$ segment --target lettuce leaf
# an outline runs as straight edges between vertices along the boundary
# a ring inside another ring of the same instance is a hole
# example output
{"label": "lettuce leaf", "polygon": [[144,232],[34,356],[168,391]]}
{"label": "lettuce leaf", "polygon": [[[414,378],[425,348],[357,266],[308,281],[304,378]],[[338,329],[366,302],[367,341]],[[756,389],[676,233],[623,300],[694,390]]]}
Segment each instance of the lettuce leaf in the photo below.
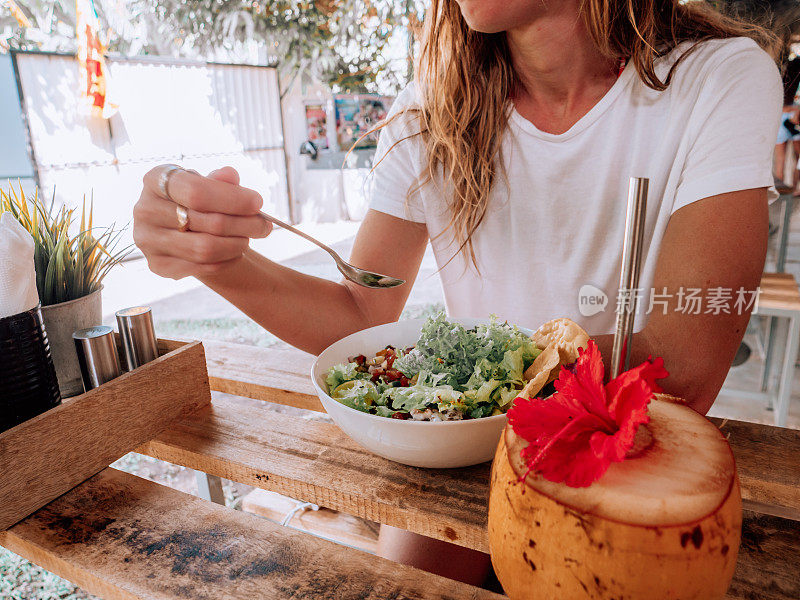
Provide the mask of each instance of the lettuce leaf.
{"label": "lettuce leaf", "polygon": [[436,407],[441,403],[451,404],[459,401],[464,395],[448,386],[431,387],[419,385],[414,385],[416,386],[392,388],[386,391],[385,393],[389,400],[388,405],[397,410],[409,412],[412,410],[424,410],[430,408]]}
{"label": "lettuce leaf", "polygon": [[376,409],[375,414],[379,416],[386,417],[390,417],[395,414],[396,411],[392,410],[385,406],[377,406]]}
{"label": "lettuce leaf", "polygon": [[328,386],[329,393],[331,392],[344,382],[359,379],[369,379],[369,374],[356,371],[357,364],[354,362],[336,365],[330,369],[325,380]]}
{"label": "lettuce leaf", "polygon": [[[461,391],[478,386],[492,378],[507,380],[509,376],[491,377],[489,371],[504,361],[507,351],[519,352],[519,356],[511,356],[502,367],[511,373],[511,379],[522,381],[523,369],[531,364],[540,351],[531,340],[516,327],[500,322],[493,316],[489,323],[468,329],[459,324],[448,321],[443,311],[427,320],[422,328],[419,340],[413,350],[398,359],[393,365],[409,379],[422,372],[439,376],[439,383],[448,385]],[[481,373],[477,379],[471,380],[479,365]]]}
{"label": "lettuce leaf", "polygon": [[369,412],[379,399],[378,391],[375,385],[370,381],[358,380],[353,380],[345,386],[341,386],[336,388],[331,395],[334,399],[343,404],[350,407],[363,412]]}

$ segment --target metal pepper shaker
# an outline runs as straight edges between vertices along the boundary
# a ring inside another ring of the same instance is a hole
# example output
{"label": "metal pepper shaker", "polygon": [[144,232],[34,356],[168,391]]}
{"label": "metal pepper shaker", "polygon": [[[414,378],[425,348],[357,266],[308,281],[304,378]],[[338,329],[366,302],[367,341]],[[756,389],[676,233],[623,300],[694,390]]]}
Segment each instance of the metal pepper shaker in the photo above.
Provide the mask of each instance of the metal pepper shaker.
{"label": "metal pepper shaker", "polygon": [[158,358],[158,346],[154,328],[151,308],[147,306],[137,306],[116,311],[116,317],[128,372]]}
{"label": "metal pepper shaker", "polygon": [[118,353],[113,328],[108,326],[95,326],[75,331],[72,335],[75,344],[85,392],[95,388],[121,375]]}

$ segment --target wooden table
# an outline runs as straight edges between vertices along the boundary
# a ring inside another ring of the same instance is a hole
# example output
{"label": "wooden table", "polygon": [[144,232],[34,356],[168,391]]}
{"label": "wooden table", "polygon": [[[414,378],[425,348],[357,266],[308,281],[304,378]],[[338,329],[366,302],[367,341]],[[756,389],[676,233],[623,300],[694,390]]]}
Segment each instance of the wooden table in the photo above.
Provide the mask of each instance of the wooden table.
{"label": "wooden table", "polygon": [[[108,468],[0,535],[0,544],[104,598],[142,599],[169,598],[386,599],[499,599],[503,596],[422,572],[241,513]],[[373,456],[355,444],[323,416],[307,375],[313,358],[300,352],[263,349],[209,342],[205,345],[212,389],[266,401],[242,411],[240,404],[219,394],[210,406],[179,420],[139,450],[143,453],[188,467],[479,550],[487,551],[488,465],[449,470],[428,470],[402,466]],[[800,431],[728,421],[719,423],[734,448],[745,500],[743,541],[729,599],[798,600],[800,590]],[[308,410],[301,414],[278,414],[267,402],[288,405]]]}

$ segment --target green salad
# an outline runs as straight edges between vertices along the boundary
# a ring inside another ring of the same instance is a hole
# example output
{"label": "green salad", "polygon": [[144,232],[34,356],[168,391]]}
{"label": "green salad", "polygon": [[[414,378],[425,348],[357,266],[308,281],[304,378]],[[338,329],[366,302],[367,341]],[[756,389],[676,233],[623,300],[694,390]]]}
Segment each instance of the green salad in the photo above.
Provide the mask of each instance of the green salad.
{"label": "green salad", "polygon": [[363,354],[350,358],[348,363],[336,365],[329,370],[326,381],[331,397],[348,406],[363,412],[391,418],[436,421],[472,419],[505,413],[524,385],[523,374],[541,351],[530,338],[517,328],[492,317],[489,323],[468,329],[457,323],[448,321],[443,312],[425,322],[416,346],[403,349],[388,346],[369,357]]}

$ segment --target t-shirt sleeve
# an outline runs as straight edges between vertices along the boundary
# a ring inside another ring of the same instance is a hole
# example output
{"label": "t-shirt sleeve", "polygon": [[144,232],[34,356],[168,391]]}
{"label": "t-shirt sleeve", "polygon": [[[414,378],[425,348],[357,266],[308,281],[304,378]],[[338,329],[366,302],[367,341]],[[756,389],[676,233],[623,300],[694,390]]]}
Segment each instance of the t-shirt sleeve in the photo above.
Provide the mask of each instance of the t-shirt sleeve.
{"label": "t-shirt sleeve", "polygon": [[782,82],[777,67],[769,55],[748,39],[747,43],[737,44],[736,50],[715,64],[709,65],[687,131],[689,147],[673,206],[673,212],[698,200],[724,193],[756,188],[768,188],[770,202],[778,196],[773,187],[772,158],[782,106]]}
{"label": "t-shirt sleeve", "polygon": [[419,185],[422,168],[420,157],[422,142],[419,132],[418,116],[413,112],[404,112],[409,108],[413,108],[416,94],[412,84],[399,95],[386,118],[388,123],[380,132],[371,177],[369,208],[406,220],[421,223],[426,222],[420,191],[416,189]]}

